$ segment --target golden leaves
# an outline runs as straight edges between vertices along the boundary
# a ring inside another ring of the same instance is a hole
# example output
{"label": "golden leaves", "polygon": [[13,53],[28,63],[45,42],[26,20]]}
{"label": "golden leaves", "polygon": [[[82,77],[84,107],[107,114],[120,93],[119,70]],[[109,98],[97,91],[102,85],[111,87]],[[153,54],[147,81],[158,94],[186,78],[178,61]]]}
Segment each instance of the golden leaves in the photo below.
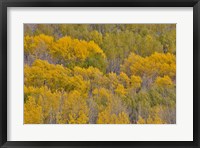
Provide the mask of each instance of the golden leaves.
{"label": "golden leaves", "polygon": [[25,123],[32,124],[39,124],[43,123],[42,117],[43,119],[42,112],[42,107],[36,103],[35,98],[34,98],[30,96],[29,96],[27,101],[24,106],[24,123],[27,124]]}
{"label": "golden leaves", "polygon": [[123,112],[119,113],[118,115],[114,114],[110,114],[109,111],[104,111],[100,113],[99,112],[98,121],[97,119],[97,124],[130,124],[129,118],[127,114]]}
{"label": "golden leaves", "polygon": [[[131,31],[118,32],[120,25],[116,28],[116,35],[110,32],[106,32],[106,28],[101,32],[94,30],[87,31],[87,25],[82,26],[83,35],[78,33],[76,29],[70,32],[75,26],[67,27],[63,24],[60,29],[64,35],[57,34],[57,36],[49,36],[42,34],[31,36],[28,35],[24,37],[25,64],[24,69],[24,117],[25,123],[66,124],[128,124],[132,123],[145,124],[160,124],[174,122],[176,69],[176,58],[174,52],[168,52],[162,53],[164,43],[169,45],[169,51],[174,50],[173,40],[165,36],[161,39],[154,35],[148,34],[148,27],[139,30],[133,26],[129,26]],[[84,33],[88,35],[82,38]],[[51,34],[51,29],[47,31]]]}

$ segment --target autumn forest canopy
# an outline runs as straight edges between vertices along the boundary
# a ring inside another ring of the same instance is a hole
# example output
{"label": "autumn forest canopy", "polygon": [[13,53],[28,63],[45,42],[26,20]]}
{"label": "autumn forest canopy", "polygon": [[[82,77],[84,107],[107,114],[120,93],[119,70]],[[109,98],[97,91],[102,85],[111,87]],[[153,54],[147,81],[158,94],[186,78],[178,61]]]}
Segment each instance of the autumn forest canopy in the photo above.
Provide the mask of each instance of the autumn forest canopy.
{"label": "autumn forest canopy", "polygon": [[176,122],[176,24],[24,24],[24,123],[27,124],[175,124]]}

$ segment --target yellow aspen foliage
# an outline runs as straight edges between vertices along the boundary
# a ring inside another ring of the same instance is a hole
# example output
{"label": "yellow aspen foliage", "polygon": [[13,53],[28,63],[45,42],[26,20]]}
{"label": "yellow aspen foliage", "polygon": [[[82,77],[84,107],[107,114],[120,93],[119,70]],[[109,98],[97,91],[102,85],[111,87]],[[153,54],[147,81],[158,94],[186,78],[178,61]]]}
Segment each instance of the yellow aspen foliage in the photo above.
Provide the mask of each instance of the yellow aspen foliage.
{"label": "yellow aspen foliage", "polygon": [[90,52],[90,57],[92,54],[96,54],[96,53],[100,55],[104,58],[106,58],[106,56],[102,49],[93,41],[89,41],[91,42],[88,42],[88,49]]}
{"label": "yellow aspen foliage", "polygon": [[60,106],[60,102],[62,97],[62,94],[59,92],[53,92],[45,86],[43,87],[26,87],[24,88],[25,96],[25,105],[29,97],[34,97],[37,103],[42,109],[42,121],[45,123],[55,123],[57,119],[56,119],[58,115]]}
{"label": "yellow aspen foliage", "polygon": [[24,123],[29,124],[124,124],[172,124],[176,123],[176,25],[172,24],[70,24],[24,24]]}
{"label": "yellow aspen foliage", "polygon": [[97,121],[97,124],[111,124],[110,121],[110,116],[109,112],[104,111],[104,112],[99,113]]}
{"label": "yellow aspen foliage", "polygon": [[89,84],[87,81],[84,81],[82,76],[81,75],[75,76],[71,76],[71,70],[62,66],[63,65],[58,65],[50,64],[46,61],[41,60],[37,60],[31,65],[33,66],[28,66],[26,65],[24,69],[25,81],[25,85],[28,86],[34,86],[36,87],[47,86],[53,90],[53,91],[65,89],[66,91],[75,90],[73,89],[82,90],[83,92],[87,91]]}
{"label": "yellow aspen foliage", "polygon": [[108,77],[105,76],[98,68],[90,66],[87,68],[82,68],[77,66],[73,68],[73,72],[74,76],[82,76],[84,81],[87,81],[88,85],[87,84],[88,89],[90,84],[90,89],[95,89],[97,87],[103,87],[108,88],[110,85]]}
{"label": "yellow aspen foliage", "polygon": [[50,50],[53,45],[54,41],[54,38],[52,36],[48,36],[43,34],[41,34],[37,36],[25,36],[24,39],[24,49],[25,53],[29,53],[35,56],[36,56],[36,59],[40,55],[44,53],[49,53]]}
{"label": "yellow aspen foliage", "polygon": [[[38,105],[39,103],[42,107],[43,115],[43,119],[45,123],[55,123],[56,121],[56,117],[59,110],[60,103],[60,99],[61,95],[59,92],[56,92],[52,93],[51,90],[50,90],[46,87],[41,87],[40,89],[39,87],[40,91],[40,94],[38,100]],[[38,89],[38,88],[35,88],[37,89]]]}
{"label": "yellow aspen foliage", "polygon": [[[117,124],[118,120],[117,122],[117,115],[115,114],[111,114],[113,115],[109,115],[111,116],[107,119],[109,119],[108,124]],[[103,124],[103,123],[102,122],[102,124]]]}
{"label": "yellow aspen foliage", "polygon": [[82,92],[86,92],[87,91],[89,86],[89,82],[85,81],[84,80],[82,76],[78,75],[79,76],[69,77],[65,83],[65,89],[68,90],[68,89],[71,90],[78,90]]}
{"label": "yellow aspen foliage", "polygon": [[91,66],[87,68],[83,68],[76,66],[75,68],[74,66],[73,72],[74,70],[74,75],[81,75],[84,79],[89,80],[93,80],[95,79],[103,76],[103,73],[97,68]]}
{"label": "yellow aspen foliage", "polygon": [[98,105],[98,110],[101,111],[105,109],[110,102],[112,102],[112,95],[109,90],[108,90],[104,88],[97,88],[95,89],[94,89],[92,93],[93,93],[93,96]]}
{"label": "yellow aspen foliage", "polygon": [[120,112],[122,113],[119,113],[117,121],[118,124],[130,124],[129,117],[125,112]]}
{"label": "yellow aspen foliage", "polygon": [[152,118],[150,115],[147,119],[147,120],[146,124],[165,124],[164,120],[163,122],[162,119],[157,115],[156,115]]}
{"label": "yellow aspen foliage", "polygon": [[110,90],[103,88],[97,88],[93,90],[93,96],[94,100],[97,104],[97,108],[100,113],[102,112],[102,115],[99,116],[103,116],[102,118],[108,114],[114,114],[118,115],[121,112],[126,112],[126,109],[124,103],[123,105],[123,100],[120,99],[123,99],[119,96],[113,94]]}
{"label": "yellow aspen foliage", "polygon": [[140,115],[138,118],[137,124],[146,124],[146,122]]}
{"label": "yellow aspen foliage", "polygon": [[149,116],[146,120],[146,122],[140,115],[137,122],[137,124],[165,124],[165,122],[157,115],[156,115],[153,117]]}
{"label": "yellow aspen foliage", "polygon": [[97,124],[130,124],[129,118],[127,114],[123,112],[119,113],[118,115],[114,114],[109,114],[111,113],[107,110],[104,111],[100,113],[99,113],[98,117]]}
{"label": "yellow aspen foliage", "polygon": [[31,86],[30,87],[24,86],[24,98],[26,103],[26,99],[27,100],[29,96],[34,96],[35,98],[39,98],[40,93],[41,93],[40,89],[36,89],[35,87]]}
{"label": "yellow aspen foliage", "polygon": [[89,120],[88,116],[86,116],[86,115],[82,110],[80,111],[79,112],[79,117],[77,119],[77,124],[87,124]]}
{"label": "yellow aspen foliage", "polygon": [[136,62],[132,65],[130,66],[131,72],[133,75],[137,75],[143,77],[148,76],[148,78],[151,77],[168,75],[170,78],[174,79],[176,74],[176,60],[175,55],[168,53],[167,54],[161,53],[155,53],[148,57],[142,58]]}
{"label": "yellow aspen foliage", "polygon": [[28,35],[24,37],[24,51],[27,55],[27,53],[32,53],[33,55],[34,49],[34,44],[33,46],[34,41],[33,37],[32,37]]}
{"label": "yellow aspen foliage", "polygon": [[164,75],[166,76],[162,77],[157,77],[156,81],[154,82],[158,85],[157,86],[162,87],[165,88],[163,87],[168,87],[169,88],[174,86],[173,82],[172,81],[169,76]]}
{"label": "yellow aspen foliage", "polygon": [[36,101],[34,97],[29,96],[25,104],[24,105],[24,123],[27,124],[39,124],[43,123],[43,120],[42,107],[36,103]]}
{"label": "yellow aspen foliage", "polygon": [[126,90],[123,85],[119,84],[118,84],[117,88],[115,90],[116,93],[121,96],[124,97],[126,94],[127,93]]}
{"label": "yellow aspen foliage", "polygon": [[96,30],[91,32],[90,33],[90,40],[92,40],[99,45],[101,45],[103,41],[102,34],[101,34],[97,31]]}
{"label": "yellow aspen foliage", "polygon": [[121,72],[119,76],[119,79],[122,84],[124,87],[128,87],[130,84],[130,78],[125,74],[127,73]]}
{"label": "yellow aspen foliage", "polygon": [[65,95],[64,106],[62,111],[64,116],[66,117],[67,121],[67,123],[71,123],[82,124],[88,123],[89,119],[88,116],[89,110],[87,105],[86,100],[87,95],[83,95],[78,91],[74,91],[76,90],[70,92],[70,93]]}
{"label": "yellow aspen foliage", "polygon": [[174,55],[169,53],[165,54],[161,53],[155,53],[151,55],[151,56],[143,58],[138,55],[134,54],[130,54],[130,55],[125,61],[123,65],[121,66],[123,71],[125,71],[127,74],[136,75],[143,77],[151,77],[168,75],[170,78],[174,79],[176,74],[176,60]]}
{"label": "yellow aspen foliage", "polygon": [[138,76],[132,75],[130,79],[130,86],[131,88],[136,89],[141,87],[142,80],[140,76]]}
{"label": "yellow aspen foliage", "polygon": [[42,44],[43,41],[46,45],[47,43],[47,46],[49,46],[53,43],[54,39],[52,36],[48,36],[43,34],[41,34],[37,36],[34,36],[34,43],[37,45]]}
{"label": "yellow aspen foliage", "polygon": [[51,49],[51,54],[52,54],[54,58],[62,59],[67,60],[74,60],[78,59],[83,60],[89,55],[89,53],[86,46],[88,44],[85,44],[78,41],[80,40],[75,39],[70,38],[72,37],[66,37],[68,36],[61,38],[55,42],[55,43],[52,50]]}
{"label": "yellow aspen foliage", "polygon": [[131,68],[130,70],[131,66],[132,66],[139,61],[143,61],[144,58],[134,53],[130,53],[130,54],[127,59],[124,60],[124,64],[122,65],[121,66],[121,70],[129,76],[131,76],[133,74]]}
{"label": "yellow aspen foliage", "polygon": [[59,124],[66,124],[67,122],[68,121],[64,118],[63,117],[62,113],[60,112],[58,112],[56,118],[56,123]]}
{"label": "yellow aspen foliage", "polygon": [[146,124],[165,124],[165,121],[161,118],[160,114],[161,116],[161,112],[162,108],[159,106],[154,106],[154,107],[150,109],[150,113],[147,119],[146,120]]}
{"label": "yellow aspen foliage", "polygon": [[55,58],[60,60],[64,60],[66,62],[70,61],[74,62],[78,60],[83,61],[88,57],[95,54],[99,54],[100,55],[104,58],[106,57],[102,49],[95,43],[93,41],[87,42],[83,40],[73,39],[71,37],[67,36],[65,36],[56,41],[51,51],[51,55]]}
{"label": "yellow aspen foliage", "polygon": [[68,123],[71,124],[76,124],[76,119],[77,117],[75,113],[69,113],[68,117],[69,115],[68,119]]}
{"label": "yellow aspen foliage", "polygon": [[[67,77],[70,73],[70,70],[60,65],[49,64],[47,61],[41,60],[35,60],[35,61],[32,65],[32,66],[25,65],[24,69],[25,81],[25,85],[28,86],[42,86],[47,85],[52,88],[56,88],[55,89],[60,87],[64,87],[63,84],[63,82],[65,82],[66,75]],[[58,85],[55,85],[56,84]]]}
{"label": "yellow aspen foliage", "polygon": [[108,74],[109,84],[113,90],[114,89],[117,87],[117,86],[119,82],[118,78],[116,73],[114,73],[112,72]]}

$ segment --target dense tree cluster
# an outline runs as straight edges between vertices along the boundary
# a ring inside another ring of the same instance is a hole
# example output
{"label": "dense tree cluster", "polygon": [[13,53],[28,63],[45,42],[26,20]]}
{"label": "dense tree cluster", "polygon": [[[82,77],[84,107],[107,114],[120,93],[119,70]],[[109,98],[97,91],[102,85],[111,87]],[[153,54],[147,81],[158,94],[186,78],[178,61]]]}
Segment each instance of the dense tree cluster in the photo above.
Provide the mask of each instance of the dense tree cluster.
{"label": "dense tree cluster", "polygon": [[24,24],[24,31],[24,122],[27,124],[172,124],[176,123],[176,25],[170,24],[72,24]]}

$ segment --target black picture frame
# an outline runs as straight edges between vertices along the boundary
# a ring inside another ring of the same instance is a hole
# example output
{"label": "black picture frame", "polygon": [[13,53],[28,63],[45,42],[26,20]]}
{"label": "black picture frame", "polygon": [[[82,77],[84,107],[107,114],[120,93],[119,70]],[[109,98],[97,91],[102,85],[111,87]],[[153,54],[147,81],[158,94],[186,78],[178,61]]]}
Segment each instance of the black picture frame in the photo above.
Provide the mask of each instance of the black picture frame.
{"label": "black picture frame", "polygon": [[[199,88],[200,82],[199,78],[200,72],[200,36],[200,4],[199,0],[0,0],[0,106],[0,146],[6,148],[17,147],[15,148],[28,147],[139,147],[143,148],[148,147],[171,147],[169,148],[180,147],[189,148],[196,147],[200,147],[200,127],[200,93]],[[129,141],[90,141],[59,141],[61,142],[55,141],[7,141],[7,77],[7,7],[193,7],[193,97],[193,141]]]}

